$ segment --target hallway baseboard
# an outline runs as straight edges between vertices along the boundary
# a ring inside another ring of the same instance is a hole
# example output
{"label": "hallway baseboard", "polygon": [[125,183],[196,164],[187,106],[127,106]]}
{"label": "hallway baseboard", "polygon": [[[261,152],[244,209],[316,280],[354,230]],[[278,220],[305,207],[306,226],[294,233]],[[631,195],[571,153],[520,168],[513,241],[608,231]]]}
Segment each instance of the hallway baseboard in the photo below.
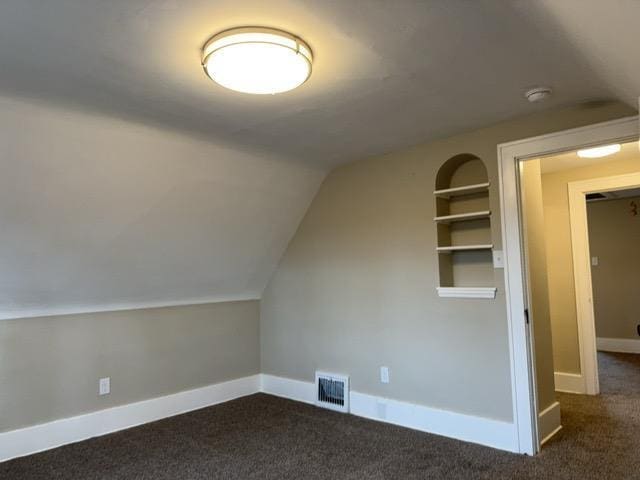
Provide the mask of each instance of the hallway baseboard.
{"label": "hallway baseboard", "polygon": [[567,393],[586,394],[586,388],[583,376],[581,374],[577,374],[564,372],[555,372],[554,376],[555,380],[555,391]]}
{"label": "hallway baseboard", "polygon": [[596,340],[597,348],[599,351],[623,353],[631,353],[640,354],[640,339],[605,338],[599,336]]}
{"label": "hallway baseboard", "polygon": [[562,429],[560,409],[560,403],[556,401],[538,414],[538,424],[539,436],[541,444],[545,443],[549,440]]}

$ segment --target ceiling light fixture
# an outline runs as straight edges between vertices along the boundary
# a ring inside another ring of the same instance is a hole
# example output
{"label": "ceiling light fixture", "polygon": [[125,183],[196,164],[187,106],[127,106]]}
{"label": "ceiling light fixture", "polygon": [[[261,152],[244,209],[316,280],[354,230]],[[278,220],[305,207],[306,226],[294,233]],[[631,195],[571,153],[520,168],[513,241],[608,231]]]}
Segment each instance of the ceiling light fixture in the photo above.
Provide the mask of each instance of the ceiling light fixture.
{"label": "ceiling light fixture", "polygon": [[621,150],[621,144],[613,144],[591,148],[586,149],[578,150],[577,155],[581,158],[597,158],[606,156],[611,155],[617,153]]}
{"label": "ceiling light fixture", "polygon": [[211,79],[222,86],[235,91],[254,94],[274,94],[291,90],[303,84],[310,76],[312,69],[313,56],[310,48],[302,39],[284,31],[263,27],[240,27],[220,32],[210,39],[203,47],[202,64],[205,71]]}

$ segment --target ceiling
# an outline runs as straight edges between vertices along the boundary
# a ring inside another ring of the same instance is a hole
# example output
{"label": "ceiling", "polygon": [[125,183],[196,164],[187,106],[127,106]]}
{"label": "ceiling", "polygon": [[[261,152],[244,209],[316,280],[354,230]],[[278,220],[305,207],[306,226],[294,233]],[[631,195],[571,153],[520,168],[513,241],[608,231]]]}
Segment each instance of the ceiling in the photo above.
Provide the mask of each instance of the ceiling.
{"label": "ceiling", "polygon": [[636,141],[621,144],[621,150],[614,154],[603,157],[595,158],[582,158],[577,155],[577,151],[572,151],[560,154],[540,158],[541,173],[544,174],[576,168],[586,167],[592,165],[610,162],[637,159],[639,171],[640,169],[640,143]]}
{"label": "ceiling", "polygon": [[168,130],[0,97],[0,310],[0,319],[259,298],[325,174],[316,169],[265,155],[258,156],[231,146],[216,145]]}
{"label": "ceiling", "polygon": [[[640,2],[632,0],[542,0],[533,2],[490,0],[348,0],[14,0],[0,1],[0,95],[25,97],[183,131],[217,142],[221,141],[324,168],[551,107],[596,99],[618,99],[636,107],[640,87],[640,58],[637,54],[637,20],[640,16]],[[276,96],[251,96],[224,90],[206,78],[200,65],[200,48],[212,34],[230,27],[254,24],[281,28],[302,36],[314,49],[314,74],[300,89]],[[540,84],[553,86],[555,93],[550,101],[537,105],[528,104],[522,97],[524,89]]]}
{"label": "ceiling", "polygon": [[[640,16],[639,0],[539,0],[535,1],[464,0],[0,0],[0,260],[0,318],[253,298],[258,299],[324,176],[333,166],[549,108],[595,100],[619,100],[636,107],[640,84],[640,57],[637,53],[637,20]],[[252,96],[225,90],[209,80],[200,67],[201,46],[219,30],[245,25],[260,25],[284,29],[303,37],[314,50],[314,74],[300,89],[274,96]],[[538,105],[525,102],[522,91],[536,85],[551,85],[555,93],[551,99]]]}

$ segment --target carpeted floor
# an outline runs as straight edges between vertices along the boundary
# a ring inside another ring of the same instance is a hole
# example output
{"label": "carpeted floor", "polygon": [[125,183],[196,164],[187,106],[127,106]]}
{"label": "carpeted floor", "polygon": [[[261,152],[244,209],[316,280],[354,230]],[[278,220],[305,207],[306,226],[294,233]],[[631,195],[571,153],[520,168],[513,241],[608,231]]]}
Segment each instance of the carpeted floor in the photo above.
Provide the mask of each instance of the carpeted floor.
{"label": "carpeted floor", "polygon": [[602,396],[592,397],[564,394],[560,396],[564,430],[545,446],[541,454],[534,458],[499,451],[493,449],[318,409],[311,406],[260,394],[139,427],[0,464],[0,480],[74,479],[129,479],[179,480],[194,479],[487,479],[640,479],[640,355],[599,354]]}

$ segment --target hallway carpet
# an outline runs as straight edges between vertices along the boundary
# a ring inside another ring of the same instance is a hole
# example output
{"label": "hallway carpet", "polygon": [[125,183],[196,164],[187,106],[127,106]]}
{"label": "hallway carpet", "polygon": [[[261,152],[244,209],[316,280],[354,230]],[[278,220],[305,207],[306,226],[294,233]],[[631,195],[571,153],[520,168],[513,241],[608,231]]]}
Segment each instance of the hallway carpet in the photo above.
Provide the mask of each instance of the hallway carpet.
{"label": "hallway carpet", "polygon": [[600,354],[600,374],[603,394],[597,397],[560,394],[564,429],[534,458],[503,452],[489,448],[319,409],[315,407],[261,394],[251,396],[131,429],[0,464],[0,479],[13,480],[152,479],[156,480],[219,479],[455,479],[465,480],[486,479],[593,479],[603,480],[640,479],[640,355]]}

